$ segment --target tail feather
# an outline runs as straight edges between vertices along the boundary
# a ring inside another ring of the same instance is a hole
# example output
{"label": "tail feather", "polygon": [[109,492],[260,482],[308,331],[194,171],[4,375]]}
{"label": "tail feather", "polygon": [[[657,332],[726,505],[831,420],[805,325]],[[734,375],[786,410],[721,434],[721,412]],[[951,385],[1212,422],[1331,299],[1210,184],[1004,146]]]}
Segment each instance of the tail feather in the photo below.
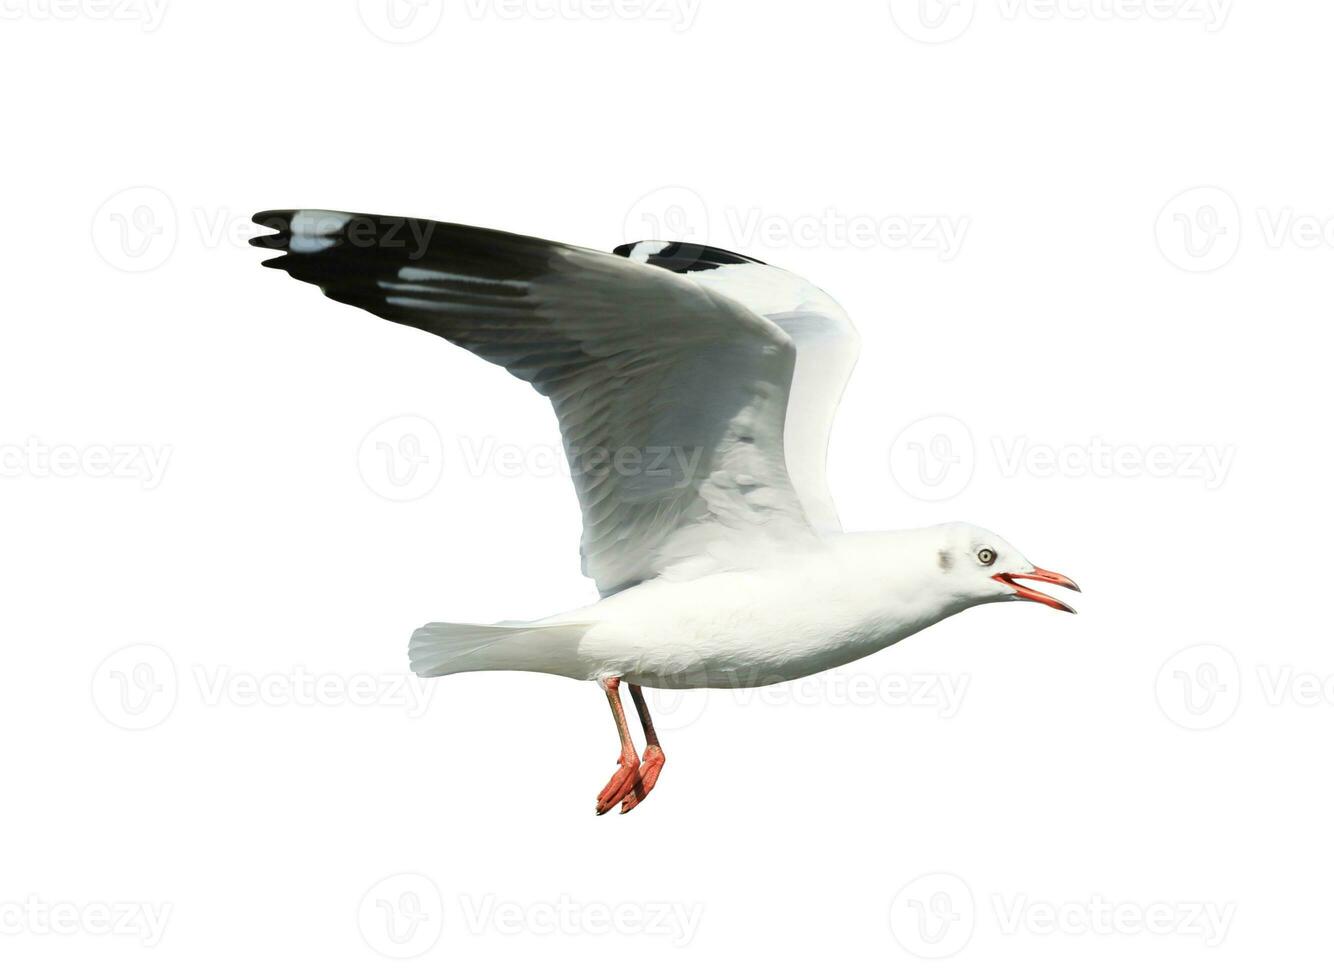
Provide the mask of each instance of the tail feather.
{"label": "tail feather", "polygon": [[432,623],[415,630],[410,641],[409,658],[413,670],[418,676],[431,677],[478,670],[515,670],[543,672],[581,678],[585,674],[578,657],[579,641],[588,628],[587,624],[568,623],[545,625],[527,623],[486,625],[443,623]]}

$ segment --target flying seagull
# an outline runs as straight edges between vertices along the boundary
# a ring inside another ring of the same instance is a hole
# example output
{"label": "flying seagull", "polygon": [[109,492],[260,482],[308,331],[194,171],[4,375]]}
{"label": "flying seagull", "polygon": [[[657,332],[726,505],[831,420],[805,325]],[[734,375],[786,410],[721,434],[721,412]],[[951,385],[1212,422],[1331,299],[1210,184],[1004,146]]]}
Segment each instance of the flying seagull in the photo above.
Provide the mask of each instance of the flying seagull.
{"label": "flying seagull", "polygon": [[[655,786],[665,760],[641,688],[755,687],[798,678],[864,658],[971,606],[1019,599],[1075,611],[1020,580],[1079,589],[1069,577],[1037,567],[995,533],[962,522],[894,532],[844,533],[826,485],[825,460],[831,423],[860,346],[849,317],[830,297],[795,275],[724,249],[658,240],[624,245],[610,253],[491,230],[432,221],[320,210],[261,211],[254,222],[273,230],[251,243],[283,252],[263,263],[314,285],[338,301],[438,335],[509,371],[548,398],[556,414],[582,513],[581,566],[601,593],[596,603],[536,621],[481,625],[432,622],[413,633],[408,653],[413,670],[423,678],[484,669],[538,671],[598,683],[609,702],[621,745],[616,771],[596,799],[596,813],[633,810]],[[618,689],[623,681],[629,688],[647,740],[642,759],[636,752]]]}

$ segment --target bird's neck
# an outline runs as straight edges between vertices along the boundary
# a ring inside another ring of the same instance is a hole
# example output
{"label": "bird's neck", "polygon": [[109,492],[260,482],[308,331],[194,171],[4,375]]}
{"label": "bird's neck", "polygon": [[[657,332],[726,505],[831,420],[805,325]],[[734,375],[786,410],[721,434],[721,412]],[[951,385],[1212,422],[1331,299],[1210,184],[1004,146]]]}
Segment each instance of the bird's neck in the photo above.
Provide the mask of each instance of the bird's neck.
{"label": "bird's neck", "polygon": [[845,580],[852,583],[856,602],[865,612],[866,628],[888,643],[895,642],[975,605],[977,601],[957,593],[939,568],[939,549],[929,529],[845,534],[829,541],[845,571]]}

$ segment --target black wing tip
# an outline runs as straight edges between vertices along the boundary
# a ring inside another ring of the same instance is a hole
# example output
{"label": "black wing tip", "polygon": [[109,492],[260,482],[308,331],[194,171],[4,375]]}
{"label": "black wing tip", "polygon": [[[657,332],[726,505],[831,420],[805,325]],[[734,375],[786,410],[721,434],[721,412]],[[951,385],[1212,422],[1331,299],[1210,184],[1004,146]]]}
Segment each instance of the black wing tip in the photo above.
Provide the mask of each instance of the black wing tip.
{"label": "black wing tip", "polygon": [[254,247],[279,250],[290,253],[313,254],[347,246],[363,249],[380,248],[401,253],[407,248],[415,259],[434,236],[439,223],[432,220],[403,218],[391,216],[323,209],[302,208],[298,209],[266,210],[254,213],[251,220],[256,224],[270,229],[269,233],[251,238],[248,243]]}
{"label": "black wing tip", "polygon": [[256,212],[251,219],[253,223],[276,229],[290,224],[291,219],[298,209],[288,210],[267,210]]}
{"label": "black wing tip", "polygon": [[617,246],[612,252],[621,257],[629,258],[638,246],[646,244],[663,244],[662,248],[644,257],[644,261],[648,264],[682,273],[712,270],[724,265],[767,264],[761,260],[719,247],[686,242],[668,242],[640,241]]}
{"label": "black wing tip", "polygon": [[289,240],[288,236],[281,234],[266,234],[249,239],[248,244],[257,248],[286,249]]}
{"label": "black wing tip", "polygon": [[[263,210],[252,215],[251,222],[272,230],[268,233],[251,238],[247,244],[260,248],[285,250],[290,246],[292,224],[295,216],[300,209],[288,210]],[[263,263],[265,266],[274,267],[270,264],[275,260],[271,259]]]}

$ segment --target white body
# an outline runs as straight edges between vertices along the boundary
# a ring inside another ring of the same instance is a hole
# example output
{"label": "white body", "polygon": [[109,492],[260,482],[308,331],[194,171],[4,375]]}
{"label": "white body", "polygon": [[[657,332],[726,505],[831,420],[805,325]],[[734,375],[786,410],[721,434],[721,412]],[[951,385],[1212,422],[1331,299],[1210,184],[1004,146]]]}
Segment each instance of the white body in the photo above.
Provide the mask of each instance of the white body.
{"label": "white body", "polygon": [[[763,568],[721,572],[686,581],[654,580],[545,622],[591,624],[573,648],[555,652],[545,669],[580,679],[620,676],[633,683],[662,688],[755,687],[790,680],[845,664],[885,648],[967,607],[928,585],[937,579],[927,550],[916,546],[923,532],[833,535],[814,547],[795,550]],[[568,663],[554,662],[568,654]]]}

